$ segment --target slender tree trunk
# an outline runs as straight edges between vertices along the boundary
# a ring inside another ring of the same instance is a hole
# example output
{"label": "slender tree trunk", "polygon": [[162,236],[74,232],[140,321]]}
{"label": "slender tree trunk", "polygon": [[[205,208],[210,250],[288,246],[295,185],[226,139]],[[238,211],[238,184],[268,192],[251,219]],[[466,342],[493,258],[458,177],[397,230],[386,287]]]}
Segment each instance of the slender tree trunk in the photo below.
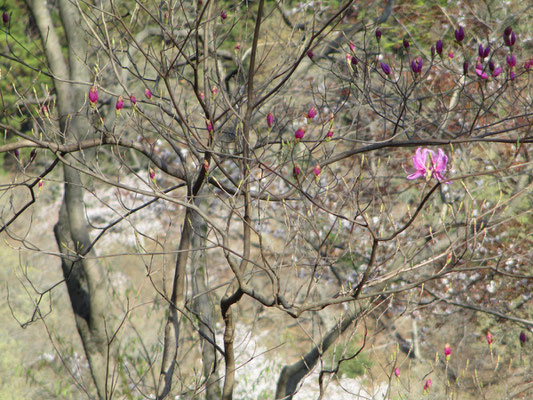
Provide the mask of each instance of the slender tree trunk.
{"label": "slender tree trunk", "polygon": [[[106,285],[103,273],[97,261],[93,250],[88,251],[90,244],[89,227],[85,217],[83,201],[83,183],[78,171],[64,164],[64,196],[57,223],[53,230],[62,256],[61,263],[77,326],[90,367],[91,372],[100,400],[107,397],[109,363],[110,363],[108,340],[105,330],[106,298]],[[81,18],[78,10],[73,3],[67,0],[59,0],[61,21],[66,34],[68,49],[68,60],[64,59],[61,45],[45,0],[28,0],[27,2],[38,27],[49,67],[54,79],[63,143],[75,142],[90,135],[91,128],[87,117],[78,113],[83,107],[88,86],[70,83],[67,81],[89,82],[88,68],[82,61],[87,53],[87,38],[81,24]],[[69,162],[76,163],[75,159],[70,156],[65,156]]]}
{"label": "slender tree trunk", "polygon": [[[215,341],[214,311],[215,307],[208,292],[208,287],[206,283],[207,277],[206,251],[204,250],[206,246],[207,226],[206,222],[198,213],[193,211],[191,215],[192,234],[191,247],[194,251],[191,252],[190,263],[193,303],[192,301],[192,309],[199,321],[200,338],[202,349],[203,371],[206,382],[206,400],[213,400],[220,399],[220,389],[218,383],[217,360],[216,348],[212,345]],[[200,209],[205,201],[197,200],[196,204]]]}

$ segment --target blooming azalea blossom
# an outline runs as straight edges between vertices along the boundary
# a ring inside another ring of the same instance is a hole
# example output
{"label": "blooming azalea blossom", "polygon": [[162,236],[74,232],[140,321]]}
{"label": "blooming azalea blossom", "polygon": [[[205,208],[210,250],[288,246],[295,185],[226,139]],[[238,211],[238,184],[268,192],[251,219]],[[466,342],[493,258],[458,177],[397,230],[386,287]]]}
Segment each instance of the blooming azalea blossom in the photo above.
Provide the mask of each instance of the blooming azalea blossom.
{"label": "blooming azalea blossom", "polygon": [[428,180],[434,177],[440,181],[444,181],[443,173],[446,169],[448,158],[442,149],[438,149],[437,156],[433,151],[426,148],[418,148],[413,159],[413,165],[416,170],[413,174],[408,175],[406,179],[413,180],[423,176]]}

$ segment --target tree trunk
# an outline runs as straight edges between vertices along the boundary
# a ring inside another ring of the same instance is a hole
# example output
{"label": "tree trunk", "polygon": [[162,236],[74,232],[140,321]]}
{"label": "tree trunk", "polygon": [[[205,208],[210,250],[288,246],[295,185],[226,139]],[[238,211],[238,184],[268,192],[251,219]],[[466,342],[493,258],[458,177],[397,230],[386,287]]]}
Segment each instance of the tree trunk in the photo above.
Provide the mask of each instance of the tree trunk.
{"label": "tree trunk", "polygon": [[[206,400],[213,400],[220,399],[220,389],[218,384],[217,361],[216,347],[211,343],[215,343],[215,334],[214,315],[215,307],[208,292],[207,279],[206,248],[207,225],[205,221],[198,213],[193,211],[191,214],[191,225],[193,231],[191,241],[191,248],[190,265],[192,289],[192,295],[194,299],[192,303],[192,309],[199,321],[199,327],[202,351],[203,371],[206,387]],[[196,204],[200,209],[205,201],[197,200]]]}
{"label": "tree trunk", "polygon": [[[64,164],[64,196],[57,223],[53,230],[62,256],[61,264],[76,322],[99,398],[107,398],[109,362],[110,362],[108,340],[105,329],[106,297],[106,282],[102,271],[90,246],[89,226],[85,217],[83,198],[83,185],[79,172]],[[63,143],[75,142],[89,136],[91,128],[87,117],[78,113],[83,107],[88,86],[70,83],[67,81],[89,82],[88,68],[81,60],[87,53],[87,39],[81,24],[81,18],[78,10],[73,3],[67,0],[59,0],[61,21],[66,34],[68,49],[68,62],[64,59],[60,42],[51,18],[49,10],[44,0],[28,0],[27,3],[37,24],[45,52],[49,69],[54,78],[60,126]],[[76,163],[75,159],[70,156],[65,156],[69,162]]]}

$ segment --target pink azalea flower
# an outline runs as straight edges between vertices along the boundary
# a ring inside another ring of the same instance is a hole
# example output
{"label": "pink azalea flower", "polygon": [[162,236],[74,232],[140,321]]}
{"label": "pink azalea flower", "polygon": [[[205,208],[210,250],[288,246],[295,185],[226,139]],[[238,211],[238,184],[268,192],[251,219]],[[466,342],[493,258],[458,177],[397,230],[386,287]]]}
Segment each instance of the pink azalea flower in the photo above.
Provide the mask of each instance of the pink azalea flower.
{"label": "pink azalea flower", "polygon": [[396,367],[394,371],[395,376],[398,377],[400,376],[400,371],[399,367]]}
{"label": "pink azalea flower", "polygon": [[314,171],[315,176],[318,178],[321,173],[321,169],[319,165],[317,164],[314,168],[313,173]]}
{"label": "pink azalea flower", "polygon": [[305,134],[305,130],[301,127],[297,129],[295,133],[295,137],[298,141],[299,140],[303,138]]}
{"label": "pink azalea flower", "polygon": [[483,72],[483,68],[481,64],[478,64],[475,69],[476,73],[480,78],[484,80],[488,79],[488,76],[486,72]]}
{"label": "pink azalea flower", "polygon": [[152,94],[150,90],[151,89],[146,88],[145,91],[145,96],[149,99],[153,98],[152,97]]}
{"label": "pink azalea flower", "polygon": [[[418,148],[413,159],[413,165],[416,170],[413,174],[408,175],[406,179],[413,180],[423,176],[428,180],[433,177],[440,181],[444,180],[443,174],[446,169],[448,158],[442,149],[438,149],[437,156],[433,151],[426,148]],[[428,153],[429,155],[429,161],[428,158]]]}
{"label": "pink azalea flower", "polygon": [[313,119],[317,114],[317,112],[315,108],[313,107],[311,107],[308,112],[307,114],[307,118],[309,119]]}
{"label": "pink azalea flower", "polygon": [[134,95],[133,94],[130,96],[130,100],[133,106],[134,105],[135,105],[137,101]]}

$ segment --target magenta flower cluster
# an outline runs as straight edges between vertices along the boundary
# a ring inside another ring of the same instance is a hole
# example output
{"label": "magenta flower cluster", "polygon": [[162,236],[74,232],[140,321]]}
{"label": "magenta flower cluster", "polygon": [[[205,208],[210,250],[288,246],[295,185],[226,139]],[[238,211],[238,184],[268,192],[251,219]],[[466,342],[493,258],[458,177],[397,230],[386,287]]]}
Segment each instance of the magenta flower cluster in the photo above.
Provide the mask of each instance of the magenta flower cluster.
{"label": "magenta flower cluster", "polygon": [[419,147],[412,159],[415,172],[407,176],[407,179],[412,180],[422,177],[426,178],[428,181],[432,177],[436,178],[439,181],[444,181],[444,177],[443,175],[447,166],[448,158],[442,149],[439,148],[436,155],[432,150],[425,148],[421,148]]}

